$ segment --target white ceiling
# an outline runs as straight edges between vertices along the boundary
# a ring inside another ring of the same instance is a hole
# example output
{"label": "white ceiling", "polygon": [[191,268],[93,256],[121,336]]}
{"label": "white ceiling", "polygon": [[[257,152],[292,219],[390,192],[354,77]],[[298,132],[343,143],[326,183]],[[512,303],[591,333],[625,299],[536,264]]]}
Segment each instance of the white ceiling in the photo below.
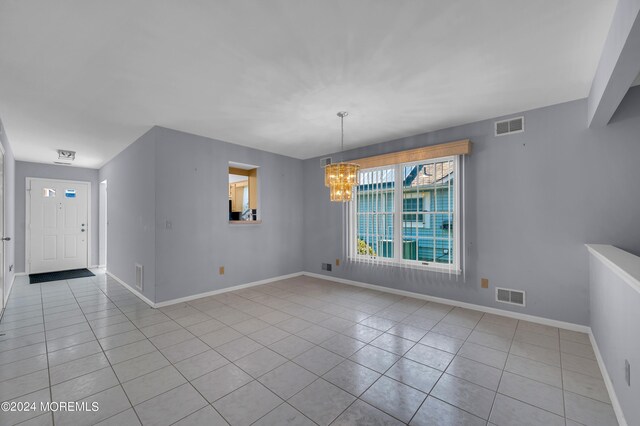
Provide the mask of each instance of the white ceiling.
{"label": "white ceiling", "polygon": [[579,98],[587,97],[615,6],[615,0],[392,0],[194,0],[187,2],[156,0],[63,1],[0,0],[0,113],[17,159],[40,162],[56,161],[58,147],[77,151],[76,166],[99,167],[155,124],[300,158],[309,158],[339,149],[339,121],[335,112],[346,109],[350,114],[345,120],[345,145],[351,148]]}

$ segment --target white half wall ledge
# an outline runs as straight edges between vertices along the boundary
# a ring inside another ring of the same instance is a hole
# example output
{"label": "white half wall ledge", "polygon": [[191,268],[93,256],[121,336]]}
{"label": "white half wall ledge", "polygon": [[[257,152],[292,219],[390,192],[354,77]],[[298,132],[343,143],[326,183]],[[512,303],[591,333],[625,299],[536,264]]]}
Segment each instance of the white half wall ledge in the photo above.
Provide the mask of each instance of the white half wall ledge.
{"label": "white half wall ledge", "polygon": [[589,253],[601,261],[606,265],[623,280],[636,291],[640,293],[640,257],[634,255],[630,253],[611,245],[601,244],[586,244]]}
{"label": "white half wall ledge", "polygon": [[620,403],[617,397],[613,383],[611,379],[600,351],[595,337],[590,329],[589,334],[589,338],[595,354],[597,362],[603,377],[608,394],[618,422],[619,426],[629,426],[626,420]]}

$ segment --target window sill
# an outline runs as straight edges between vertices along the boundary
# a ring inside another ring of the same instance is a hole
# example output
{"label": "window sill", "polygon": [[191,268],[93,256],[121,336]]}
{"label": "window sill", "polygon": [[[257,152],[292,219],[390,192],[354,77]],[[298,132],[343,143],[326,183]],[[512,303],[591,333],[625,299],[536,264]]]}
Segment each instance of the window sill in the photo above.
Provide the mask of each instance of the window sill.
{"label": "window sill", "polygon": [[413,263],[393,261],[381,261],[377,259],[370,259],[366,257],[357,257],[353,258],[349,258],[350,262],[358,264],[378,266],[387,266],[408,269],[421,270],[421,271],[445,273],[453,275],[462,275],[462,270],[454,266],[438,266],[438,264],[430,263],[426,265],[421,263]]}
{"label": "window sill", "polygon": [[262,224],[262,220],[253,220],[251,221],[229,221],[227,222],[231,225],[253,225]]}

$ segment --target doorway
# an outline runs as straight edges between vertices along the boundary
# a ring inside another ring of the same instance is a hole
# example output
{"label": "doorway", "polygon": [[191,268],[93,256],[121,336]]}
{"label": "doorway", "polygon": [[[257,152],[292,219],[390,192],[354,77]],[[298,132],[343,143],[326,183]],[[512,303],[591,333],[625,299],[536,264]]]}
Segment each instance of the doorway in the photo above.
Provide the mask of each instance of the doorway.
{"label": "doorway", "polygon": [[29,274],[87,268],[90,255],[90,227],[88,221],[90,214],[90,182],[68,181],[51,179],[27,178],[26,239],[26,272]]}
{"label": "doorway", "polygon": [[107,214],[107,180],[100,182],[99,193],[99,267],[107,269],[107,229],[108,225]]}

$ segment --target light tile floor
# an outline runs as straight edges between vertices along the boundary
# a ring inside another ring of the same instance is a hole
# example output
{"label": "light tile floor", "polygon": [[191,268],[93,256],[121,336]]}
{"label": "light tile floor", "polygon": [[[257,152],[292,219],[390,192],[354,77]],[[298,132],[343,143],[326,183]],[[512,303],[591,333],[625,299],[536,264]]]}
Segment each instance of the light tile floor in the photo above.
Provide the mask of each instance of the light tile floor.
{"label": "light tile floor", "polygon": [[97,402],[100,410],[89,412],[4,412],[0,413],[0,425],[50,425],[225,425],[357,425],[381,424],[442,425],[609,425],[618,424],[587,335],[546,326],[307,277],[300,277],[153,310],[128,290],[101,272],[96,277],[29,285],[25,276],[16,281],[0,326],[0,401],[76,401]]}

